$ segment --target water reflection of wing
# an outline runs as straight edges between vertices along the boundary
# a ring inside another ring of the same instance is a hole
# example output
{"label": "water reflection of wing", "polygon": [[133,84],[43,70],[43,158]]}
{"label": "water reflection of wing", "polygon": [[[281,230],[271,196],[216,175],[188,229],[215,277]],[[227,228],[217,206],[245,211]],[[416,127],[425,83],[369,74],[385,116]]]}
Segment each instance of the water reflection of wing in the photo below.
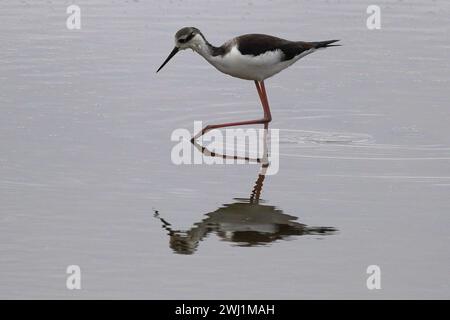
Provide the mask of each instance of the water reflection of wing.
{"label": "water reflection of wing", "polygon": [[273,206],[250,203],[239,202],[226,205],[213,212],[207,214],[208,218],[201,222],[215,226],[215,230],[220,237],[224,240],[234,242],[240,246],[248,246],[261,245],[292,236],[306,235],[311,234],[321,234],[323,235],[333,233],[336,229],[325,227],[309,227],[304,224],[295,221],[297,217],[285,214],[279,209]]}

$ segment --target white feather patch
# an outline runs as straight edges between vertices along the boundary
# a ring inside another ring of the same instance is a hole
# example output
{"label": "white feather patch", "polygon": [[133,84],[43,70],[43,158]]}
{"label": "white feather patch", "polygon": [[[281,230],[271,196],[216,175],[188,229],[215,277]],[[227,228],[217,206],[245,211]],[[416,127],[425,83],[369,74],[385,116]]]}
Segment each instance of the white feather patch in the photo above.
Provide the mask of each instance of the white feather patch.
{"label": "white feather patch", "polygon": [[280,50],[269,51],[263,54],[257,56],[247,55],[242,55],[235,45],[225,56],[205,57],[208,61],[220,71],[235,77],[248,80],[257,80],[261,81],[274,75],[286,68],[303,57],[315,51],[317,49],[312,49],[305,51],[302,53],[289,60],[283,61],[284,53]]}

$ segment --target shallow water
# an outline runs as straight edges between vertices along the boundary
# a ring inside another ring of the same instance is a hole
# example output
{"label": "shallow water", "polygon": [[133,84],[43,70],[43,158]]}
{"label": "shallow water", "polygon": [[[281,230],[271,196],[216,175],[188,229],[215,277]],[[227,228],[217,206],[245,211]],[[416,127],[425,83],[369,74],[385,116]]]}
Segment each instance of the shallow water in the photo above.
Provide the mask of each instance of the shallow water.
{"label": "shallow water", "polygon": [[[211,1],[76,1],[82,11],[82,30],[66,30],[66,3],[59,1],[1,1],[0,100],[0,211],[0,298],[356,298],[449,298],[450,152],[449,71],[449,3],[444,1],[378,1],[382,11],[382,29],[370,31],[365,26],[367,3],[359,1],[228,1],[219,5]],[[211,123],[258,118],[261,112],[254,84],[220,74],[198,56],[186,51],[178,55],[156,76],[155,71],[173,47],[173,34],[186,24],[199,27],[211,43],[219,44],[238,34],[254,32],[269,33],[290,39],[309,40],[341,39],[343,46],[314,53],[266,82],[273,118],[271,128],[280,129],[279,173],[261,179],[258,165],[173,165],[170,156],[175,143],[169,139],[176,128],[193,129],[193,121]],[[66,266],[75,264],[82,268],[82,290],[66,290]],[[368,290],[366,268],[374,264],[381,267],[382,290]],[[254,202],[255,182],[262,201]]]}

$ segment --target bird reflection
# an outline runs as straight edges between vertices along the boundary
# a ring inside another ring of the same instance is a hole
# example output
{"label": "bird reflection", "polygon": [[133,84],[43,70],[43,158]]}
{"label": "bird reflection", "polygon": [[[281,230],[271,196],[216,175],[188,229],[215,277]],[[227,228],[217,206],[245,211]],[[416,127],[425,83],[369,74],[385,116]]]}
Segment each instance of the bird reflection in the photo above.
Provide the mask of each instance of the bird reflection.
{"label": "bird reflection", "polygon": [[204,219],[196,223],[188,230],[177,230],[155,210],[154,216],[160,220],[163,228],[167,231],[170,239],[170,246],[176,254],[191,254],[195,253],[201,241],[207,238],[209,234],[214,233],[224,241],[228,241],[238,246],[247,247],[267,245],[276,241],[290,238],[294,236],[309,235],[315,235],[322,236],[334,234],[337,230],[332,227],[313,227],[297,222],[297,217],[283,213],[283,211],[275,206],[267,205],[260,198],[267,171],[270,165],[267,139],[268,135],[268,124],[264,127],[262,157],[253,159],[246,157],[233,156],[211,152],[206,148],[199,145],[194,139],[191,143],[202,153],[212,157],[221,157],[225,159],[238,159],[260,163],[260,169],[249,198],[235,198],[233,203],[226,204],[214,211],[206,214]]}
{"label": "bird reflection", "polygon": [[260,172],[252,190],[251,194],[249,198],[236,198],[234,203],[226,204],[214,211],[206,214],[204,219],[196,223],[188,230],[177,230],[173,229],[170,223],[161,217],[157,210],[154,216],[160,220],[164,229],[167,230],[170,240],[170,246],[176,254],[191,254],[195,253],[201,241],[207,238],[209,234],[214,233],[224,241],[231,242],[238,246],[247,247],[267,245],[273,242],[295,236],[308,235],[314,235],[323,236],[333,234],[338,230],[332,227],[311,227],[296,221],[297,217],[283,213],[282,210],[270,205],[265,205],[263,200],[259,200],[265,178],[265,172],[268,168],[268,164],[262,164]]}

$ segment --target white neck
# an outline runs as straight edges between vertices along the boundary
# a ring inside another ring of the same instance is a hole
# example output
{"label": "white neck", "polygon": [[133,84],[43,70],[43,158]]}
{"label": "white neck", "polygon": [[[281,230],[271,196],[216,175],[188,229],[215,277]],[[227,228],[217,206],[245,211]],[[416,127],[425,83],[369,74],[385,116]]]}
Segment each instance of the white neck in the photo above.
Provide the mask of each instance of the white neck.
{"label": "white neck", "polygon": [[212,57],[211,50],[211,46],[202,36],[198,35],[197,35],[194,43],[192,49],[203,57],[209,62],[210,62]]}

